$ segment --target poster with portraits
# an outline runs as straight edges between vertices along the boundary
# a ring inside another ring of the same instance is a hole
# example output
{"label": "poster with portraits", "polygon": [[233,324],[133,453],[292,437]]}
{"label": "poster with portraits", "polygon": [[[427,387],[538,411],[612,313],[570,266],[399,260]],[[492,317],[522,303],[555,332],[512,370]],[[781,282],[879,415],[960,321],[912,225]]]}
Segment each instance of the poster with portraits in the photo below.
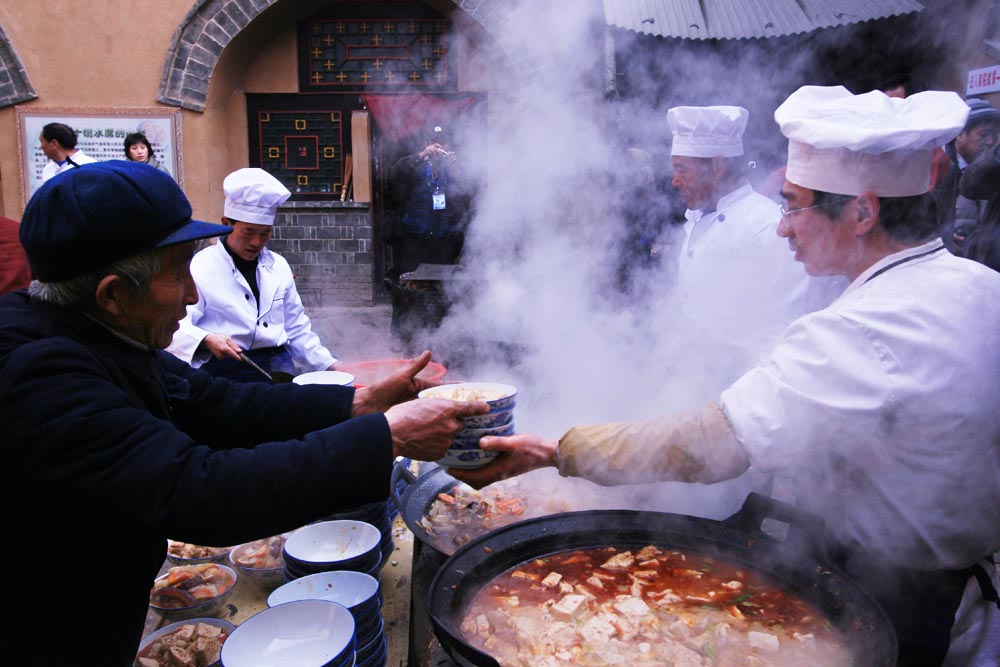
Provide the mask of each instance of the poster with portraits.
{"label": "poster with portraits", "polygon": [[42,183],[42,171],[48,160],[41,148],[40,137],[43,127],[49,123],[62,123],[73,129],[77,136],[77,149],[97,160],[125,159],[124,139],[130,133],[141,132],[146,136],[160,165],[183,187],[182,161],[180,153],[181,139],[181,110],[161,107],[65,108],[20,107],[15,108],[18,124],[18,146],[23,198],[25,203]]}

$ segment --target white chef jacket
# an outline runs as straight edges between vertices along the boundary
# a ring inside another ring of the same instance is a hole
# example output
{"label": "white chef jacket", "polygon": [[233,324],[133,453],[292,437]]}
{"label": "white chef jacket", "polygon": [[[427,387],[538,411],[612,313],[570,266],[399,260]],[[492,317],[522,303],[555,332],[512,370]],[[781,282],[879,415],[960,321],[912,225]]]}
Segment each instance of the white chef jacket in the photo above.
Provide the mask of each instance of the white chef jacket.
{"label": "white chef jacket", "polygon": [[[61,164],[49,159],[44,166],[42,172],[41,180],[43,183],[60,173],[76,168],[66,161]],[[93,163],[98,161],[87,155],[81,150],[77,150],[70,158],[78,165]]]}
{"label": "white chef jacket", "polygon": [[228,336],[243,349],[248,350],[286,345],[294,360],[306,371],[324,370],[338,360],[322,344],[312,329],[296,287],[290,266],[283,257],[265,248],[258,257],[257,276],[261,305],[260,309],[249,285],[236,266],[221,240],[195,254],[190,268],[199,292],[198,303],[188,306],[187,313],[167,350],[197,368],[213,356],[207,351],[197,352],[198,346],[207,335],[213,333]]}
{"label": "white chef jacket", "polygon": [[825,309],[800,318],[785,330],[768,361],[747,373],[722,394],[721,403],[754,468],[764,470],[789,469],[788,480],[801,505],[825,517],[829,531],[846,547],[863,549],[899,566],[920,570],[963,569],[1000,546],[1000,275],[983,265],[950,255],[938,240],[885,257],[854,280],[842,296]]}
{"label": "white chef jacket", "polygon": [[684,320],[681,324],[692,327],[689,338],[706,349],[717,362],[730,364],[736,372],[726,378],[720,389],[765,357],[784,328],[801,315],[826,306],[848,283],[843,279],[811,279],[789,248],[787,240],[776,235],[781,211],[776,203],[745,184],[720,198],[715,211],[686,210],[685,236],[679,256],[676,295]]}

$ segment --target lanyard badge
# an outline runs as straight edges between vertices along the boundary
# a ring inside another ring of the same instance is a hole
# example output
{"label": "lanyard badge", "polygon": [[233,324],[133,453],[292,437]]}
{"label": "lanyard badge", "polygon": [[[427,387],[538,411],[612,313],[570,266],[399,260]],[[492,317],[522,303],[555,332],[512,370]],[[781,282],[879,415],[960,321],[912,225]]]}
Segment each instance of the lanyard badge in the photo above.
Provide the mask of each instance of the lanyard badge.
{"label": "lanyard badge", "polygon": [[439,188],[437,188],[432,195],[432,202],[433,210],[444,210],[446,207],[446,197],[444,192]]}

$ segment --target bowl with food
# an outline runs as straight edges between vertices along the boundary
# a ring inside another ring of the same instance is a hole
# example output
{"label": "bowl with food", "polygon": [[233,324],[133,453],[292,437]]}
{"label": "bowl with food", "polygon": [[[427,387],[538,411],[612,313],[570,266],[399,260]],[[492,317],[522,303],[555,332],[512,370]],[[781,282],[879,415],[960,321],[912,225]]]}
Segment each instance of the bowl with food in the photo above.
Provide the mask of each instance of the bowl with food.
{"label": "bowl with food", "polygon": [[292,601],[266,609],[242,622],[223,645],[222,662],[227,667],[273,667],[277,665],[319,665],[334,667],[349,667],[355,661],[355,622],[349,611],[341,605],[327,600],[308,599]]}
{"label": "bowl with food", "polygon": [[381,560],[380,547],[382,536],[378,528],[366,522],[353,520],[335,520],[315,523],[300,528],[287,537],[282,551],[287,569],[300,576],[323,571],[340,570],[351,570],[365,572],[377,567]]}
{"label": "bowl with food", "polygon": [[156,579],[150,594],[149,606],[166,620],[176,621],[213,615],[218,612],[231,594],[237,580],[237,573],[228,566],[214,563],[175,566]]}
{"label": "bowl with food", "polygon": [[203,546],[167,539],[167,559],[175,565],[190,565],[213,562],[225,563],[232,547],[215,547]]}
{"label": "bowl with food", "polygon": [[490,405],[490,413],[512,410],[516,402],[517,388],[508,384],[488,382],[463,382],[440,385],[420,391],[417,397],[426,398],[443,398],[461,401],[483,401]]}
{"label": "bowl with food", "polygon": [[176,656],[183,655],[191,667],[217,667],[221,665],[220,658],[223,644],[237,627],[226,620],[215,618],[196,618],[169,624],[148,635],[141,640],[133,667],[173,667],[177,665]]}
{"label": "bowl with food", "polygon": [[277,535],[233,547],[229,555],[230,566],[238,573],[239,577],[265,591],[270,591],[285,583],[283,549],[286,535]]}

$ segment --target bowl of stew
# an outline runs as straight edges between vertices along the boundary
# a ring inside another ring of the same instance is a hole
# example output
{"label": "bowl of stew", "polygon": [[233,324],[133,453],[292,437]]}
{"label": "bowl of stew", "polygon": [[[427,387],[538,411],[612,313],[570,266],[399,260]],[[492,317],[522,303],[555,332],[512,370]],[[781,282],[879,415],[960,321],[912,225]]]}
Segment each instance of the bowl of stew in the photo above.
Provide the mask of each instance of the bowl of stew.
{"label": "bowl of stew", "polygon": [[232,547],[212,547],[198,545],[167,539],[167,559],[175,565],[191,565],[210,562],[225,563]]}
{"label": "bowl of stew", "polygon": [[491,413],[511,410],[515,405],[517,390],[514,386],[502,383],[484,382],[461,382],[441,385],[422,390],[417,396],[421,398],[442,398],[461,401],[484,401],[489,405]]}
{"label": "bowl of stew", "polygon": [[171,654],[175,651],[183,651],[190,657],[193,667],[217,667],[221,664],[220,660],[222,645],[237,627],[225,620],[216,618],[195,618],[170,624],[144,637],[140,643],[133,667],[172,667],[177,664]]}
{"label": "bowl of stew", "polygon": [[278,535],[235,546],[229,553],[229,564],[238,574],[240,578],[251,583],[263,591],[269,591],[285,583],[283,550],[286,535]]}
{"label": "bowl of stew", "polygon": [[237,573],[230,567],[215,563],[175,566],[155,580],[150,595],[150,607],[168,621],[176,621],[205,616],[211,616],[219,611],[230,596],[237,580]]}

